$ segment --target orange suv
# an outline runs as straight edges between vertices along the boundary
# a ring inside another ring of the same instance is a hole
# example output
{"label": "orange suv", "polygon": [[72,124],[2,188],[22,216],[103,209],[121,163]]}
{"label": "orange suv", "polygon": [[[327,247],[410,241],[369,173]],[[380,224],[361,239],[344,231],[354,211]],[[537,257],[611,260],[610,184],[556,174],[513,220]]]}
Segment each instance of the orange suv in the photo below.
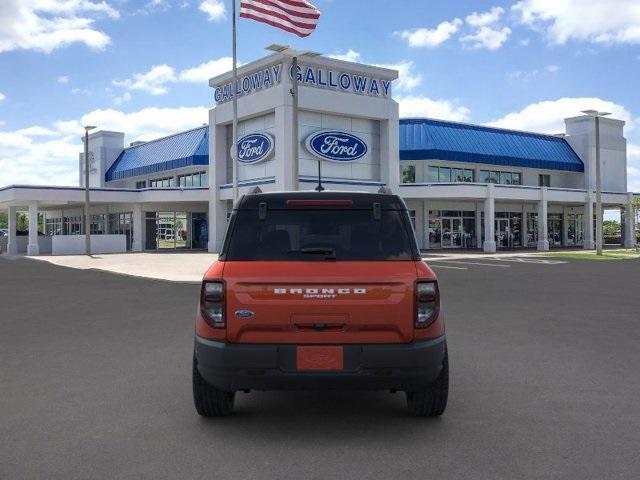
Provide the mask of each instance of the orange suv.
{"label": "orange suv", "polygon": [[405,391],[409,411],[418,416],[439,416],[445,411],[449,380],[447,347],[437,279],[431,269],[421,260],[407,208],[397,195],[343,192],[286,192],[244,195],[234,207],[220,256],[204,275],[196,321],[193,366],[193,391],[196,410],[202,416],[222,416],[232,412],[236,391],[306,389],[359,389]]}

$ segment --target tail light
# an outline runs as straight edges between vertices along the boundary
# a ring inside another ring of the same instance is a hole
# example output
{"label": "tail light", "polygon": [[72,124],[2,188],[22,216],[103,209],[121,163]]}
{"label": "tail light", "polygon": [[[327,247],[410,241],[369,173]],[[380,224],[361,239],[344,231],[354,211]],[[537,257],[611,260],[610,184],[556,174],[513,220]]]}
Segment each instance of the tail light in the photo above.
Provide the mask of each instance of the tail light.
{"label": "tail light", "polygon": [[440,306],[440,296],[437,281],[420,281],[415,284],[416,309],[415,328],[426,328],[437,319]]}
{"label": "tail light", "polygon": [[225,286],[224,282],[218,281],[204,281],[202,285],[200,306],[203,315],[208,324],[215,328],[225,328],[225,317],[224,313],[225,301]]}

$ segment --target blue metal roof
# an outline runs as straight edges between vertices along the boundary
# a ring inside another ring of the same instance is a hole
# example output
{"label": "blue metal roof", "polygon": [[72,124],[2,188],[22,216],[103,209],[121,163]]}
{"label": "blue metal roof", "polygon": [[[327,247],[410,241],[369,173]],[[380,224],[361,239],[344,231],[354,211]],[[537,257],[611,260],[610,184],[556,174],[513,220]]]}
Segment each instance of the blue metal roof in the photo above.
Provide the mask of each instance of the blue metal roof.
{"label": "blue metal roof", "polygon": [[429,119],[401,119],[400,124],[400,160],[425,160],[434,159],[508,166],[583,172],[585,166],[564,138],[554,136],[515,131]]}
{"label": "blue metal roof", "polygon": [[112,181],[195,165],[209,165],[208,146],[208,125],[194,129],[124,149],[113,164],[105,174],[105,181]]}

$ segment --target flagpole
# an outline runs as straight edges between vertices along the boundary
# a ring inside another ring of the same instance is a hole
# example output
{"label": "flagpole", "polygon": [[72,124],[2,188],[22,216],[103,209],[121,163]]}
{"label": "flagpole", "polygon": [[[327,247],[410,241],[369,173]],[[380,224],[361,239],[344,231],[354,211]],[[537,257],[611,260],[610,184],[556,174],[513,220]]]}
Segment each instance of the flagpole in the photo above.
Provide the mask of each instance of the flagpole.
{"label": "flagpole", "polygon": [[291,93],[293,97],[292,108],[292,190],[298,190],[299,170],[299,144],[298,121],[298,79],[297,75],[298,71],[298,57],[293,55],[292,62],[293,76]]}
{"label": "flagpole", "polygon": [[233,57],[232,99],[233,107],[232,140],[231,158],[232,164],[232,169],[233,199],[234,204],[237,200],[239,195],[238,188],[237,144],[238,132],[238,116],[237,93],[237,51],[236,0],[232,0],[233,5],[232,9],[233,19],[232,23],[233,37],[232,43]]}

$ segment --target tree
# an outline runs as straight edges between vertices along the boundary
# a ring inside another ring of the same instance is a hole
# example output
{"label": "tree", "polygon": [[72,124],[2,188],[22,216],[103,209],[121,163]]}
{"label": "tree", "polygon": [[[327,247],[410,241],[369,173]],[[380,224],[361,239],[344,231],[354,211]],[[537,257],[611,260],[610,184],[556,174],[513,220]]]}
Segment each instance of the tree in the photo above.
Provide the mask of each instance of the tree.
{"label": "tree", "polygon": [[0,229],[7,229],[8,227],[8,216],[6,212],[0,212]]}
{"label": "tree", "polygon": [[19,231],[27,231],[28,229],[28,218],[27,214],[23,212],[19,212],[17,215],[16,230]]}
{"label": "tree", "polygon": [[603,223],[603,236],[613,237],[619,235],[621,231],[621,226],[619,222],[614,220],[605,220]]}

